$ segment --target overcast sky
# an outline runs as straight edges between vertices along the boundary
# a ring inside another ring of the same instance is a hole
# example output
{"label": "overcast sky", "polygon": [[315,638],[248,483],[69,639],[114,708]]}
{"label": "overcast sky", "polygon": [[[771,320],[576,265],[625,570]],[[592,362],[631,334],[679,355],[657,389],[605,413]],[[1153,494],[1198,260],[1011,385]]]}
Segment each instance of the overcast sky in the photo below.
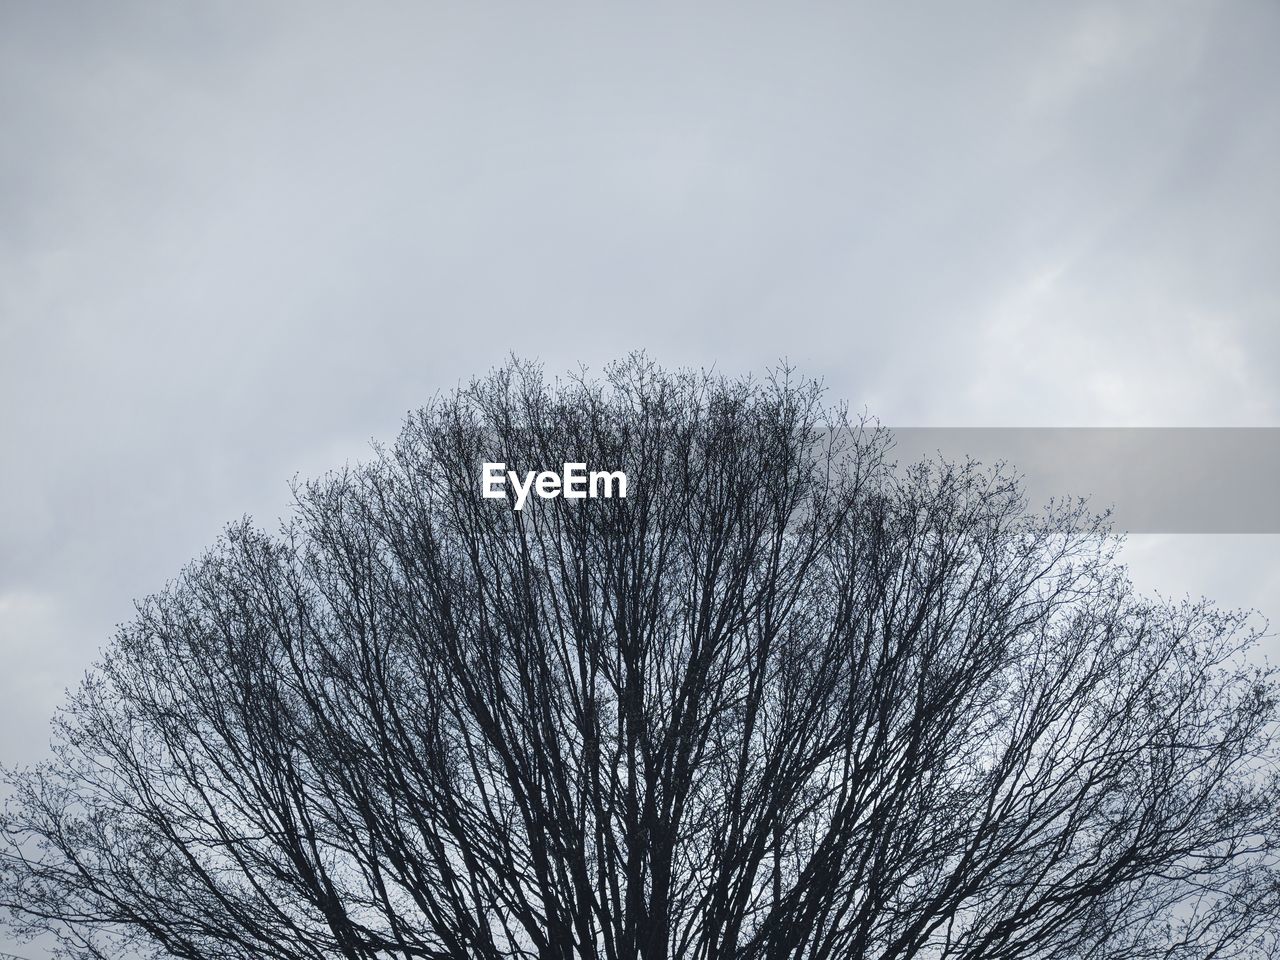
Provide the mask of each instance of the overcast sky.
{"label": "overcast sky", "polygon": [[[697,4],[450,4],[0,3],[0,714],[0,761],[29,761],[44,748],[48,715],[139,596],[158,588],[234,518],[248,512],[271,526],[288,504],[288,481],[364,455],[370,438],[392,439],[405,410],[517,351],[558,371],[644,348],[662,362],[758,372],[785,355],[853,404],[897,425],[1280,425],[1280,6],[1273,2],[955,5]],[[1140,537],[1129,552],[1140,585],[1266,607],[1280,621],[1280,548],[1275,537]]]}

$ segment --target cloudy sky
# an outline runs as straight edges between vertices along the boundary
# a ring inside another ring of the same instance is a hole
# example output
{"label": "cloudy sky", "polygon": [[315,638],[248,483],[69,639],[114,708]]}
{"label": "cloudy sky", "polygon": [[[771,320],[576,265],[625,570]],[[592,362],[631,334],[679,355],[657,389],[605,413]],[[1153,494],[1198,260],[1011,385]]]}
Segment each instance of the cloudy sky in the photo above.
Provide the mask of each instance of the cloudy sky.
{"label": "cloudy sky", "polygon": [[[27,762],[43,752],[50,713],[140,595],[157,589],[234,518],[249,513],[270,526],[288,505],[288,481],[364,456],[370,439],[392,439],[405,411],[516,351],[558,371],[644,348],[662,362],[757,372],[785,356],[857,407],[899,426],[1280,426],[1280,6],[1273,2],[954,5],[692,5],[34,3],[0,0],[0,762]],[[1128,549],[1136,580],[1146,588],[1208,595],[1280,616],[1280,537],[1143,536]]]}

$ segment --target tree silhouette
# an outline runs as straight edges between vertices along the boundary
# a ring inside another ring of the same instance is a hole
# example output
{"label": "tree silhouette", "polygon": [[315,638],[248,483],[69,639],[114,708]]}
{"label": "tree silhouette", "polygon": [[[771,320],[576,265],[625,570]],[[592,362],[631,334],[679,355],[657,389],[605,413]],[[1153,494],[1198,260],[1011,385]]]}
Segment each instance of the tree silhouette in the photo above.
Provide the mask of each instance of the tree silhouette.
{"label": "tree silhouette", "polygon": [[[241,522],[161,593],[146,600],[57,718],[54,762],[10,773],[1,895],[21,930],[55,932],[70,956],[224,958],[898,958],[1214,958],[1274,955],[1277,935],[1276,683],[1245,655],[1257,637],[1240,614],[1137,597],[1115,558],[1116,540],[1082,502],[1029,511],[1014,479],[971,463],[892,466],[890,436],[823,406],[820,388],[783,370],[761,383],[665,370],[634,356],[604,374],[552,382],[517,361],[421,409],[375,462],[299,486],[294,518],[274,537]],[[500,460],[520,471],[575,461],[628,472],[626,499],[498,501],[479,497],[480,463]]]}

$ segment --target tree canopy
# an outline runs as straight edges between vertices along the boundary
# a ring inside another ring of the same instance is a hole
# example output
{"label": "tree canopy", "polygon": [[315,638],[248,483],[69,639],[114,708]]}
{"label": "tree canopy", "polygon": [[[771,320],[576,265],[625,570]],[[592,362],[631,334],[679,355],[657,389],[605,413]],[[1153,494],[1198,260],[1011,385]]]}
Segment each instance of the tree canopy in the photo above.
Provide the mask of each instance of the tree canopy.
{"label": "tree canopy", "polygon": [[[1212,958],[1277,954],[1277,687],[1251,649],[1258,637],[1244,614],[1138,596],[1115,557],[1119,541],[1083,501],[1031,509],[1010,472],[973,463],[894,464],[891,435],[825,404],[821,387],[784,369],[761,381],[666,369],[635,356],[592,376],[552,379],[517,360],[411,414],[397,442],[367,463],[297,486],[295,512],[274,535],[242,521],[137,611],[57,716],[52,760],[8,773],[0,897],[20,930],[53,932],[73,957],[281,958],[599,958],[605,960],[804,958]],[[524,472],[579,461],[628,474],[626,498],[530,500],[521,511],[479,494],[480,465],[492,460]]]}

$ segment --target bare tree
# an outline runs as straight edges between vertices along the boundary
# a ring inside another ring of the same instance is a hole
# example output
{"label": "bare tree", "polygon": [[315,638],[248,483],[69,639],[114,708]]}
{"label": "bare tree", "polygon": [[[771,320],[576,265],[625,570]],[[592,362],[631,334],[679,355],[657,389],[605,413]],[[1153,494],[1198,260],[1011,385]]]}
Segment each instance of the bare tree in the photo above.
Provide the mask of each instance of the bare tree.
{"label": "bare tree", "polygon": [[[1128,585],[1106,525],[1078,502],[1033,512],[1004,472],[945,462],[893,469],[888,436],[823,407],[819,388],[784,371],[761,383],[665,371],[634,357],[595,379],[546,382],[537,368],[516,362],[421,410],[376,462],[299,487],[295,518],[273,537],[241,522],[163,592],[146,600],[57,718],[54,762],[10,773],[1,895],[21,929],[56,932],[70,956],[225,958],[876,958],[1209,958],[1274,956],[1277,936],[1276,682],[1246,654],[1256,638],[1242,614],[1143,600]],[[628,472],[626,499],[530,501],[523,510],[479,496],[480,464],[500,460],[520,471],[578,461]]]}

